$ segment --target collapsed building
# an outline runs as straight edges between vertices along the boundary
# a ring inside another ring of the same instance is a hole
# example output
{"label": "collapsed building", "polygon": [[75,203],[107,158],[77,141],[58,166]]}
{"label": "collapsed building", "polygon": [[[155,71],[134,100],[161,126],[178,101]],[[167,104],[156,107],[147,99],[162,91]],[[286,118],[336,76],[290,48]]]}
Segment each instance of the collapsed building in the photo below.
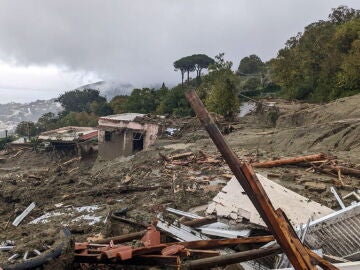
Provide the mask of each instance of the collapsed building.
{"label": "collapsed building", "polygon": [[151,117],[148,115],[136,113],[123,113],[125,114],[120,114],[100,117],[98,123],[99,133],[98,137],[99,145],[99,155],[105,159],[112,159],[119,156],[128,156],[147,148],[154,143],[156,139],[162,132],[163,127],[160,122],[163,117],[159,116]]}
{"label": "collapsed building", "polygon": [[44,147],[57,150],[67,150],[76,152],[79,155],[90,153],[97,150],[97,146],[98,130],[92,127],[86,127],[68,126],[61,128],[52,130],[41,133],[38,137],[38,142],[42,143]]}

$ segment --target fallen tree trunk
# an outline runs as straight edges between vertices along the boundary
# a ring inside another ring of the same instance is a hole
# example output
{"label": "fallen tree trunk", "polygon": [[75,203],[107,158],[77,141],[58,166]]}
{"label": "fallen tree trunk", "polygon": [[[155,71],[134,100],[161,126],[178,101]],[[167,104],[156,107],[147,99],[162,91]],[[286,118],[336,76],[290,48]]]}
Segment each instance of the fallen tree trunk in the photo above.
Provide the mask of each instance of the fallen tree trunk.
{"label": "fallen tree trunk", "polygon": [[326,158],[325,154],[321,153],[320,154],[316,154],[312,155],[295,157],[282,159],[268,161],[253,163],[251,165],[256,168],[268,168],[285,165],[299,164],[297,163],[316,161],[322,160]]}
{"label": "fallen tree trunk", "polygon": [[360,171],[359,169],[351,168],[342,166],[338,166],[326,165],[322,167],[324,168],[322,169],[328,169],[332,172],[336,173],[337,174],[340,169],[341,174],[355,176],[360,178]]}

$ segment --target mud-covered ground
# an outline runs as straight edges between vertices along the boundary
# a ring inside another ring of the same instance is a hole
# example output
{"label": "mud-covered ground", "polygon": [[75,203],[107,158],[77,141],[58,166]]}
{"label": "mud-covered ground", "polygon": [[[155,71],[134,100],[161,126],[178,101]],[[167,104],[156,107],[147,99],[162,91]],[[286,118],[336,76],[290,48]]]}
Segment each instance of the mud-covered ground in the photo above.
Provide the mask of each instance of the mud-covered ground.
{"label": "mud-covered ground", "polygon": [[[52,245],[62,227],[68,227],[77,241],[86,241],[88,237],[104,237],[137,231],[150,222],[167,206],[184,210],[207,204],[229,179],[230,170],[221,159],[215,147],[197,120],[188,118],[174,120],[175,124],[183,122],[178,136],[161,138],[149,150],[140,152],[133,156],[106,161],[95,154],[67,164],[74,156],[65,152],[38,152],[31,150],[14,151],[2,156],[5,160],[0,163],[0,241],[10,240],[15,241],[16,248],[9,252],[0,252],[0,260],[6,261],[8,257],[15,253],[23,254],[34,249],[42,251]],[[232,148],[242,160],[258,161],[323,152],[338,157],[338,161],[359,169],[360,154],[360,94],[325,105],[316,105],[275,100],[280,112],[276,125],[272,127],[266,119],[266,113],[249,115],[241,118],[234,122],[224,124],[232,127],[232,132],[225,136]],[[335,209],[339,208],[329,188],[339,180],[333,176],[311,172],[305,167],[289,166],[267,169],[255,169],[260,173],[288,188],[306,197]],[[161,157],[191,151],[196,156],[201,156],[202,152],[214,158],[220,158],[219,163],[196,162],[196,159],[184,165],[177,165],[166,161]],[[359,179],[342,175],[342,179],[347,188],[338,188],[339,194],[344,195],[359,187]],[[13,220],[33,201],[37,205],[24,220],[16,227],[12,225]],[[111,218],[112,213],[120,210],[127,213],[124,217],[132,221],[131,225]]]}

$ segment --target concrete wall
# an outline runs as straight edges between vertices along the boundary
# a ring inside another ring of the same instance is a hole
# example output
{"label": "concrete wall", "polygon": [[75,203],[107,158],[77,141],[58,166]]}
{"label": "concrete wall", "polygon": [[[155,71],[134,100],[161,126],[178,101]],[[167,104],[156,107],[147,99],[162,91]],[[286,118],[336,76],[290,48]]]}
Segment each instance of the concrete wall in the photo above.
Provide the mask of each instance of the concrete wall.
{"label": "concrete wall", "polygon": [[[130,122],[120,121],[121,122],[110,121],[103,119],[99,119],[99,126],[101,127],[99,131],[99,154],[102,158],[107,159],[112,159],[119,156],[128,156],[133,154],[133,132],[143,133],[144,139],[144,143],[143,148],[146,149],[156,141],[159,130],[159,126],[155,124],[145,123]],[[105,128],[108,130],[115,130],[112,132],[111,141],[105,141]]]}
{"label": "concrete wall", "polygon": [[99,156],[100,156],[105,159],[112,159],[121,155],[123,155],[124,141],[124,131],[118,130],[112,132],[110,141],[105,141],[105,130],[100,130],[99,133],[99,141],[98,152]]}

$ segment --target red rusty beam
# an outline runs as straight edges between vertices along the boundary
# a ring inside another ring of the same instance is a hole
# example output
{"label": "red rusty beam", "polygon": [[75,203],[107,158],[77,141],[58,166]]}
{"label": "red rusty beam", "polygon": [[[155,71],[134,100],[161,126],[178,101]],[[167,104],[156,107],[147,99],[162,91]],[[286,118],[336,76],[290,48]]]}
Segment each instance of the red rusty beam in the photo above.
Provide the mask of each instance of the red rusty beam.
{"label": "red rusty beam", "polygon": [[201,101],[194,90],[190,90],[185,94],[188,101],[221,154],[257,210],[267,226],[270,230],[296,270],[316,270],[316,266],[312,262],[310,257],[298,238],[293,236],[289,230],[289,227],[280,226],[278,219],[279,219],[270,200],[250,165],[242,163],[226,142],[220,131]]}
{"label": "red rusty beam", "polygon": [[137,239],[143,236],[147,231],[148,230],[143,230],[143,231],[126,234],[118,236],[101,239],[93,242],[93,243],[102,244],[107,244],[111,242],[109,241],[113,241],[114,244],[117,244],[127,242],[132,240]]}

